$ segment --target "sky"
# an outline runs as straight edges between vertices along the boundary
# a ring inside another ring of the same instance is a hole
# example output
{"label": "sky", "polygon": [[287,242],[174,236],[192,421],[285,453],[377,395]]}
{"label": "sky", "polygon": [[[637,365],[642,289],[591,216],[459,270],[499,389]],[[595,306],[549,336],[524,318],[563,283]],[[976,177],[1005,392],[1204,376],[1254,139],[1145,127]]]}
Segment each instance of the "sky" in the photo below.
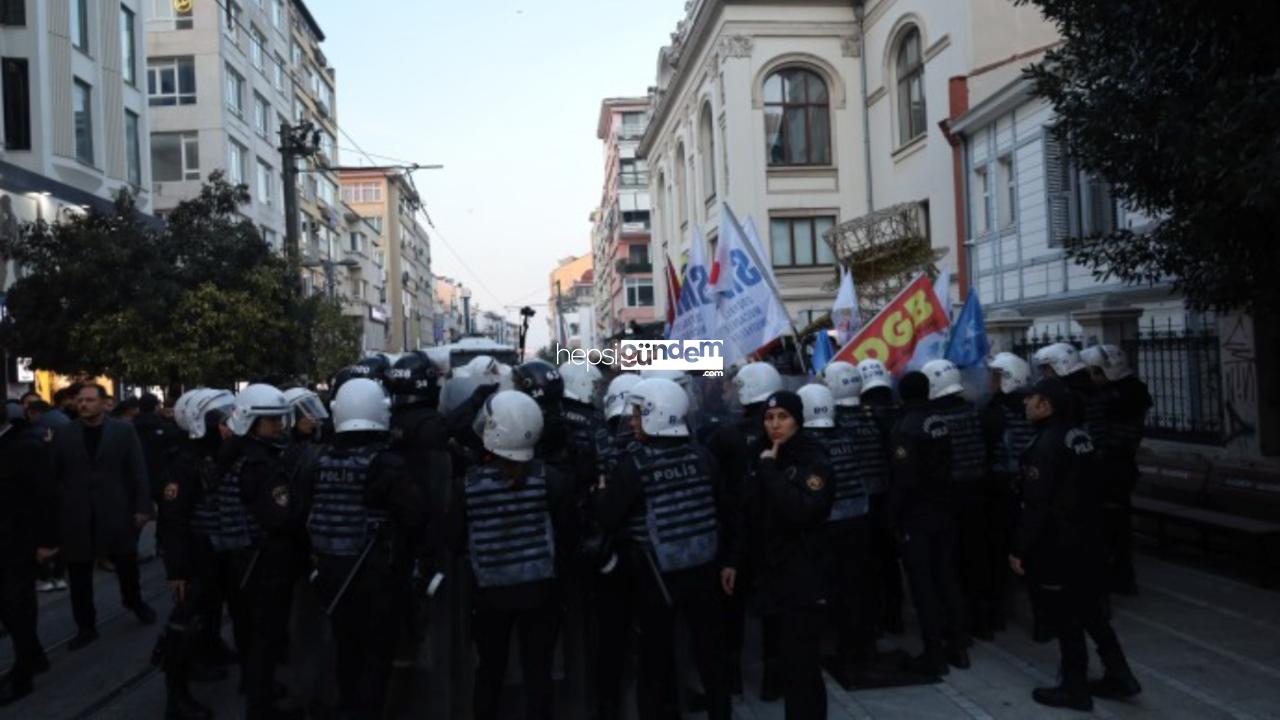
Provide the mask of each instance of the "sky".
{"label": "sky", "polygon": [[444,164],[444,169],[416,171],[415,181],[437,231],[431,233],[433,273],[458,279],[473,290],[473,302],[518,321],[517,306],[531,304],[538,314],[530,323],[529,351],[547,344],[546,306],[550,273],[560,258],[590,252],[590,213],[599,203],[603,178],[603,145],[596,135],[600,103],[606,97],[643,96],[655,82],[658,52],[683,17],[685,0],[330,0],[306,0],[327,38],[321,48],[336,71],[336,100],[339,134],[341,164],[368,164],[354,143],[380,163]]}

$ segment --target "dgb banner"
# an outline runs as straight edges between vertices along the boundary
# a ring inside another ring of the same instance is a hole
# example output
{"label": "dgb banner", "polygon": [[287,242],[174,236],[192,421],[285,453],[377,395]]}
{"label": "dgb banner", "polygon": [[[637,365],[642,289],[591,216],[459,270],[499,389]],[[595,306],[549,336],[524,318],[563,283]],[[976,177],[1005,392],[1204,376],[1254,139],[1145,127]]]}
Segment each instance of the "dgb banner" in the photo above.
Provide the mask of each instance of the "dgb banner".
{"label": "dgb banner", "polygon": [[881,360],[892,375],[899,375],[911,359],[919,341],[933,333],[945,330],[949,324],[948,316],[934,291],[932,283],[927,275],[922,274],[909,284],[838,352],[833,360],[854,363],[868,358]]}

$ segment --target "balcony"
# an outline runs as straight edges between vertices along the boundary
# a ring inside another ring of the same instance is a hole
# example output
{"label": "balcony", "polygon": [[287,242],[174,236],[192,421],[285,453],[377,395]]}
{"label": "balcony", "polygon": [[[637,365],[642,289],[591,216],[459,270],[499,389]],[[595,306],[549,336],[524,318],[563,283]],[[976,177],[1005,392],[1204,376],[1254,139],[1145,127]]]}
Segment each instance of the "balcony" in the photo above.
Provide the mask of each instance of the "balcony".
{"label": "balcony", "polygon": [[651,262],[647,261],[638,262],[633,262],[626,259],[621,259],[616,262],[616,272],[620,275],[651,274],[653,270]]}

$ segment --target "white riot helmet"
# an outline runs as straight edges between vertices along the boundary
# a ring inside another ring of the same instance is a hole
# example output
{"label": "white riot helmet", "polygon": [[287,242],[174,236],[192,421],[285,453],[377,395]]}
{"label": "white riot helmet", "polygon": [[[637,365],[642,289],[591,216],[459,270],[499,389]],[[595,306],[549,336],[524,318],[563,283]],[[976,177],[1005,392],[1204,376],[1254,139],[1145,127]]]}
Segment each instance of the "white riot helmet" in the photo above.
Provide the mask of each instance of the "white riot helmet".
{"label": "white riot helmet", "polygon": [[743,406],[763,402],[772,394],[783,388],[782,378],[776,368],[766,362],[757,361],[748,364],[740,368],[732,381],[737,389],[739,402]]}
{"label": "white riot helmet", "polygon": [[800,388],[797,392],[803,403],[803,426],[807,428],[834,428],[835,399],[832,391],[825,384],[811,383]]}
{"label": "white riot helmet", "polygon": [[929,400],[961,393],[963,389],[960,371],[953,362],[943,359],[935,359],[924,364],[920,371],[929,379]]}
{"label": "white riot helmet", "polygon": [[265,384],[251,384],[236,395],[228,426],[236,436],[246,436],[257,419],[265,417],[281,417],[288,428],[291,418],[291,410],[282,392],[274,386]]}
{"label": "white riot helmet", "polygon": [[329,414],[316,392],[301,387],[284,390],[284,395],[291,408],[314,421],[318,422],[328,418]]}
{"label": "white riot helmet", "polygon": [[591,403],[594,398],[596,385],[602,378],[602,374],[593,364],[566,362],[559,366],[560,374],[564,384],[563,398],[586,404]]}
{"label": "white riot helmet", "polygon": [[339,433],[361,431],[377,431],[384,432],[389,430],[391,414],[390,400],[378,382],[365,378],[356,378],[348,381],[341,386],[332,402],[332,407],[335,431]]}
{"label": "white riot helmet", "polygon": [[521,391],[507,390],[492,395],[485,403],[485,421],[482,434],[484,448],[495,455],[518,462],[526,462],[533,459],[535,447],[543,430],[543,418],[541,409],[533,398]]}
{"label": "white riot helmet", "polygon": [[196,398],[201,394],[209,390],[206,388],[196,388],[187,391],[180,395],[174,405],[174,422],[183,432],[189,434],[191,429],[189,419],[189,407]]}
{"label": "white riot helmet", "polygon": [[827,388],[832,392],[836,406],[859,406],[862,384],[861,377],[857,369],[853,364],[843,361],[835,361],[828,364],[823,371],[823,379]]}
{"label": "white riot helmet", "polygon": [[626,407],[639,407],[641,414],[641,425],[646,435],[658,437],[688,437],[689,433],[687,418],[689,403],[688,396],[676,382],[663,378],[641,379],[627,394]]}
{"label": "white riot helmet", "polygon": [[1013,353],[1000,352],[989,363],[989,368],[998,374],[1001,392],[1005,394],[1012,394],[1027,389],[1031,383],[1031,373],[1030,366],[1021,358]]}
{"label": "white riot helmet", "polygon": [[891,382],[890,375],[885,365],[879,359],[867,358],[857,363],[857,368],[861,381],[861,394],[876,388],[891,388]]}
{"label": "white riot helmet", "polygon": [[1109,381],[1113,382],[1130,376],[1132,372],[1126,355],[1120,347],[1112,344],[1090,346],[1080,353],[1082,361],[1090,367],[1095,367],[1101,370]]}
{"label": "white riot helmet", "polygon": [[626,409],[626,400],[628,392],[642,381],[638,374],[631,372],[624,372],[612,380],[607,388],[604,400],[604,410],[606,419],[612,419],[623,415]]}
{"label": "white riot helmet", "polygon": [[1064,378],[1073,373],[1085,368],[1085,364],[1081,361],[1079,353],[1075,347],[1069,343],[1059,342],[1042,348],[1036,352],[1033,359],[1036,367],[1050,366],[1059,378]]}

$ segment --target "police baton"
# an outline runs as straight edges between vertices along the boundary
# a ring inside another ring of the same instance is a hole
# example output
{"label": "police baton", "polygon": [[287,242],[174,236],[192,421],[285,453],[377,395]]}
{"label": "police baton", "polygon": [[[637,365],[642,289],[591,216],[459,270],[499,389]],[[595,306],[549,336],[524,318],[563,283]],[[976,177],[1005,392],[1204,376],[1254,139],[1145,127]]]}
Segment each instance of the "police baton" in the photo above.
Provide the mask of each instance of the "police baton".
{"label": "police baton", "polygon": [[352,568],[347,574],[342,584],[338,590],[335,596],[326,609],[326,615],[331,616],[334,611],[365,562],[370,552],[378,540],[381,526],[378,526]]}
{"label": "police baton", "polygon": [[659,589],[662,595],[666,606],[673,607],[673,602],[660,571],[657,566],[652,554],[649,549],[645,548],[642,553],[653,575]]}

